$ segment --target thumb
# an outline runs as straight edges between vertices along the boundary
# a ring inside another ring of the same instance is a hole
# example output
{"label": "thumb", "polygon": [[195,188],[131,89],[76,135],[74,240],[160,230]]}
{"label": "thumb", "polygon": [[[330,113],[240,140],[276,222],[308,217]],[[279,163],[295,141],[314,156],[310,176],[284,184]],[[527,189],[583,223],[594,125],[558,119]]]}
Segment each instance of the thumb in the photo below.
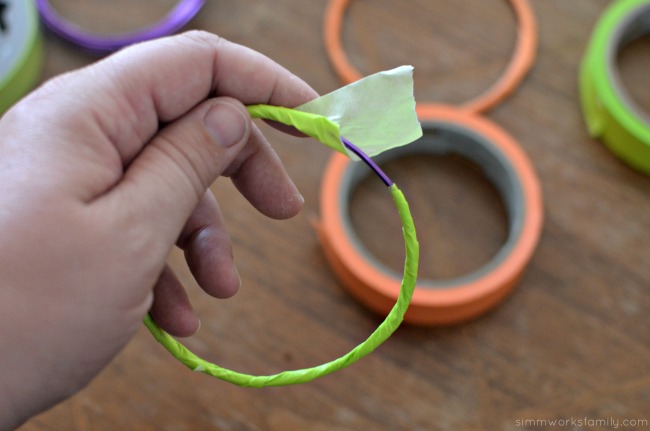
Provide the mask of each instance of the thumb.
{"label": "thumb", "polygon": [[206,101],[165,127],[144,147],[139,155],[131,162],[122,179],[106,197],[121,211],[127,211],[125,222],[130,226],[145,223],[166,241],[172,244],[190,215],[211,183],[228,167],[247,142],[251,132],[251,119],[243,104],[232,98],[222,97]]}

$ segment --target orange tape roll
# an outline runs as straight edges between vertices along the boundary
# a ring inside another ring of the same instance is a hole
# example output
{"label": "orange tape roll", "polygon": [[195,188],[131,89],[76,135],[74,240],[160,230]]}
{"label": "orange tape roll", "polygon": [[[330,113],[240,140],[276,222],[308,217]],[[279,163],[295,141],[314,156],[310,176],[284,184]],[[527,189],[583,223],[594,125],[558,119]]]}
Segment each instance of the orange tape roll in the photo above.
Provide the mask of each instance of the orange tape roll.
{"label": "orange tape roll", "polygon": [[[499,192],[507,209],[509,224],[508,238],[497,254],[487,263],[470,274],[442,282],[433,280],[419,280],[411,304],[405,316],[405,322],[420,325],[445,325],[458,323],[477,317],[492,308],[511,292],[531,258],[539,240],[543,219],[543,208],[540,185],[531,163],[514,139],[495,124],[479,116],[449,107],[431,106],[419,110],[425,135],[413,144],[392,150],[377,157],[378,163],[413,154],[440,154],[455,153],[478,164]],[[400,289],[401,276],[377,261],[366,249],[355,234],[349,218],[348,205],[352,192],[368,172],[363,165],[351,161],[343,155],[335,154],[326,169],[321,190],[321,206],[322,218],[318,230],[326,257],[337,276],[354,297],[379,314],[386,315],[394,304]]]}
{"label": "orange tape roll", "polygon": [[[511,94],[523,79],[534,63],[537,46],[537,26],[534,15],[528,0],[509,0],[517,18],[518,25],[516,46],[512,58],[498,81],[482,94],[460,106],[460,109],[471,112],[480,113],[487,111]],[[363,76],[350,62],[342,46],[341,37],[344,14],[351,0],[330,0],[325,13],[324,28],[325,48],[333,66],[342,81],[347,84],[359,79]]]}

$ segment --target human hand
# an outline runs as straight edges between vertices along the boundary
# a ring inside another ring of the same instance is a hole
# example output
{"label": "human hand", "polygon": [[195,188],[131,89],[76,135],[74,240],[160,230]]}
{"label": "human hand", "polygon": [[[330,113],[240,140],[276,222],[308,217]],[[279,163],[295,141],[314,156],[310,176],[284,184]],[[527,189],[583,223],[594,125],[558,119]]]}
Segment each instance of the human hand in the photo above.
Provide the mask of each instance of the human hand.
{"label": "human hand", "polygon": [[229,176],[242,194],[261,212],[273,218],[288,218],[299,212],[303,201],[271,147],[251,121],[243,104],[265,103],[293,107],[316,97],[316,93],[305,83],[261,54],[203,32],[194,32],[133,46],[86,68],[53,79],[19,103],[0,120],[0,275],[0,429],[12,428],[84,387],[128,342],[149,310],[159,325],[177,337],[194,334],[199,325],[184,290],[164,261],[175,243],[184,249],[189,266],[201,287],[211,295],[225,298],[235,293],[240,282],[232,260],[231,247],[216,200],[207,188],[220,175]]}

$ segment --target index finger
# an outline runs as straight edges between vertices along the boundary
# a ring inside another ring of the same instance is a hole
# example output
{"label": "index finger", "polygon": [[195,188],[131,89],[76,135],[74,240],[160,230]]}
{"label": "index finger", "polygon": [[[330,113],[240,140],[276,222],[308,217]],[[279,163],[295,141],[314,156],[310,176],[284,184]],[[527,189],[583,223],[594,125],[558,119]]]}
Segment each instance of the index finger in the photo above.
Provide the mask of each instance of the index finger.
{"label": "index finger", "polygon": [[[253,50],[206,32],[193,31],[175,36],[134,45],[80,71],[66,85],[76,107],[90,113],[119,152],[123,161],[129,161],[158,130],[160,124],[175,120],[209,97],[216,96],[231,96],[246,104],[263,103],[282,106],[294,107],[315,98],[318,94],[301,79],[267,57]],[[61,112],[70,112],[68,99],[65,108]],[[53,85],[55,91],[60,85]]]}

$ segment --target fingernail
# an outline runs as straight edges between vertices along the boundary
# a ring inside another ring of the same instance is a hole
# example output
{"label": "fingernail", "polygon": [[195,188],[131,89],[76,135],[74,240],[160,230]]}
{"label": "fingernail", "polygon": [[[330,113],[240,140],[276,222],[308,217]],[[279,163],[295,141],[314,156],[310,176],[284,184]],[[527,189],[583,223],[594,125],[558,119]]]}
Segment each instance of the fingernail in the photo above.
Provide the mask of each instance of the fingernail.
{"label": "fingernail", "polygon": [[242,283],[241,277],[238,270],[236,265],[233,262],[233,272],[235,275],[237,279],[238,283],[238,285],[236,289],[233,293],[233,295],[241,289]]}
{"label": "fingernail", "polygon": [[248,119],[234,106],[228,103],[222,102],[216,102],[209,110],[205,116],[204,120],[205,128],[214,141],[221,146],[228,148],[234,146],[243,139],[248,127]]}

